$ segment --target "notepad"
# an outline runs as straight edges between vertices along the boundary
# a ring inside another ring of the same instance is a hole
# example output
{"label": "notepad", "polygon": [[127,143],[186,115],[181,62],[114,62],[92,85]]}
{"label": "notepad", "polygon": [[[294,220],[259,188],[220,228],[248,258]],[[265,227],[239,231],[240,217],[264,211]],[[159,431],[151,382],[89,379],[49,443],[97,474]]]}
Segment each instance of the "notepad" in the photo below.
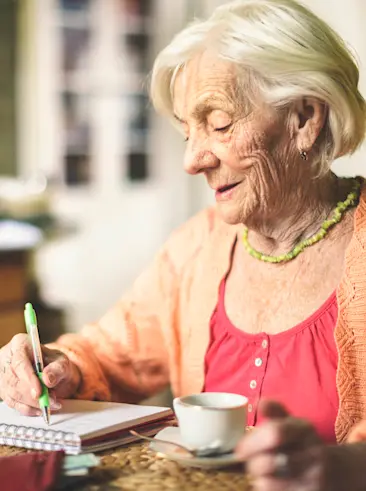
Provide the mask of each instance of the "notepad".
{"label": "notepad", "polygon": [[5,403],[0,402],[0,444],[32,449],[47,450],[63,450],[68,454],[77,454],[85,452],[95,452],[131,442],[137,440],[128,431],[133,428],[146,435],[152,436],[163,427],[171,423],[173,416],[172,410],[166,407],[144,406],[119,403],[73,400],[63,400],[61,410],[51,415],[51,425],[47,426],[42,417],[27,417],[21,415],[13,409],[9,408]]}

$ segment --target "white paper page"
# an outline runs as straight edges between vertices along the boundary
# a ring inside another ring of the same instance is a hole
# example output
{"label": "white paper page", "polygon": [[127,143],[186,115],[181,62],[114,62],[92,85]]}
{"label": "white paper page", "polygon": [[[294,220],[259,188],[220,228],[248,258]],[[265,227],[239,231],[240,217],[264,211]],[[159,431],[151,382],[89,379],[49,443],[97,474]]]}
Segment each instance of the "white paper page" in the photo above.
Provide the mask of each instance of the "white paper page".
{"label": "white paper page", "polygon": [[20,426],[28,428],[40,428],[55,431],[61,431],[78,435],[81,439],[89,437],[101,435],[133,426],[139,423],[153,420],[164,416],[170,414],[170,408],[144,406],[116,403],[88,401],[74,400],[63,400],[61,410],[51,414],[50,425],[46,425],[42,417],[31,417],[23,416],[2,402],[0,404],[0,424]]}

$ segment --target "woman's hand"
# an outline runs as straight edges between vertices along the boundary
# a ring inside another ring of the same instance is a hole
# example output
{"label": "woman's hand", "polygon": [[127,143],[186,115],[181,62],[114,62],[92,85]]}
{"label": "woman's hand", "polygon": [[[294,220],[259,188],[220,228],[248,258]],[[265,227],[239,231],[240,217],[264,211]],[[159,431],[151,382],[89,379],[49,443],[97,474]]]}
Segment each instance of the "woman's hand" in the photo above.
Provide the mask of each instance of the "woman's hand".
{"label": "woman's hand", "polygon": [[347,438],[347,443],[359,443],[361,442],[366,443],[366,420],[362,420],[353,427],[350,432]]}
{"label": "woman's hand", "polygon": [[299,419],[291,418],[282,406],[273,402],[266,402],[261,405],[260,411],[268,420],[242,439],[237,448],[237,455],[247,463],[247,471],[254,480],[253,484],[256,491],[322,491],[322,482],[324,470],[324,451],[325,447],[313,427],[308,423]]}
{"label": "woman's hand", "polygon": [[[24,334],[18,334],[6,345],[0,351],[0,397],[8,405],[25,415],[32,416],[41,414],[38,403],[38,399],[41,393],[41,386],[33,367],[33,356],[28,336]],[[44,383],[51,391],[51,409],[59,409],[60,405],[55,398],[70,398],[76,393],[81,381],[81,376],[77,367],[71,363],[67,356],[59,351],[50,349],[42,346],[42,350],[45,367],[43,374]]]}

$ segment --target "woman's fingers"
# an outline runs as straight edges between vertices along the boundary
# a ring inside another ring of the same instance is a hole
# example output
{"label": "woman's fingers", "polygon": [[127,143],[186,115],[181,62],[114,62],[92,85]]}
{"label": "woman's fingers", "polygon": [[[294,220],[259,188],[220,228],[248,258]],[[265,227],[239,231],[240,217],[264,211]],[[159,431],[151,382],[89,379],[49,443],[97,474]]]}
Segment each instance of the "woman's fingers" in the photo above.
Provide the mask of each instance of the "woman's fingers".
{"label": "woman's fingers", "polygon": [[38,378],[35,373],[32,361],[32,353],[28,336],[24,334],[18,334],[11,339],[10,346],[10,359],[11,363],[10,365],[15,378],[19,380],[22,387],[26,383],[28,388],[26,395],[24,392],[24,400],[33,400],[40,396],[41,392],[41,386]]}
{"label": "woman's fingers", "polygon": [[279,438],[280,442],[280,447],[283,449],[292,449],[297,451],[322,444],[322,441],[313,426],[306,420],[295,418],[285,418],[278,426],[278,430],[280,434]]}
{"label": "woman's fingers", "polygon": [[[34,366],[33,353],[29,341],[29,337],[25,334],[18,334],[5,346],[0,349],[0,397],[11,407],[28,416],[39,414],[39,398],[41,394],[41,385],[39,379],[34,370]],[[73,387],[77,385],[77,381],[73,380],[73,374],[77,373],[67,357],[59,351],[41,347],[44,354],[45,367],[43,380],[46,386],[53,389],[50,402],[52,410],[56,410],[61,407],[55,396],[71,396]]]}
{"label": "woman's fingers", "polygon": [[0,350],[0,397],[4,400],[9,399],[33,408],[37,406],[37,397],[33,397],[33,393],[40,394],[40,384],[38,378],[35,376],[33,368],[29,358],[30,354],[29,352],[28,337],[24,334],[19,334],[12,339],[11,342]]}
{"label": "woman's fingers", "polygon": [[366,440],[366,421],[364,420],[354,426],[349,435],[347,439],[347,443],[354,443],[365,442]]}
{"label": "woman's fingers", "polygon": [[236,451],[238,456],[244,460],[247,460],[255,455],[263,452],[266,453],[273,450],[277,447],[281,445],[281,428],[279,423],[275,422],[265,422],[253,431],[251,432],[242,439],[238,445]]}
{"label": "woman's fingers", "polygon": [[262,400],[259,405],[259,411],[264,418],[273,419],[280,419],[291,416],[289,413],[283,405],[277,402],[269,400]]}
{"label": "woman's fingers", "polygon": [[263,453],[253,457],[253,458],[248,461],[246,469],[251,476],[261,477],[268,476],[272,476],[275,472],[276,468],[275,459],[275,455],[272,453]]}
{"label": "woman's fingers", "polygon": [[3,400],[10,407],[16,410],[23,415],[28,416],[40,416],[42,413],[40,409],[35,407],[32,407],[26,404],[22,403],[15,399],[14,399],[8,395],[6,395]]}
{"label": "woman's fingers", "polygon": [[319,491],[323,466],[323,445],[313,426],[304,420],[292,418],[281,404],[270,401],[265,401],[260,404],[260,410],[266,421],[252,432],[245,436],[237,446],[236,452],[239,457],[246,462],[247,469],[253,480],[253,490],[258,491]]}
{"label": "woman's fingers", "polygon": [[257,453],[270,451],[281,445],[285,444],[286,440],[291,437],[291,432],[284,426],[284,420],[289,419],[287,410],[281,404],[271,401],[261,401],[259,409],[263,416],[269,419],[243,438],[237,448],[238,455],[242,456],[244,460]]}
{"label": "woman's fingers", "polygon": [[316,446],[298,450],[290,450],[286,452],[277,451],[277,449],[269,449],[246,455],[245,452],[237,453],[240,457],[247,461],[247,468],[249,473],[256,477],[267,476],[288,478],[298,476],[302,474],[321,458],[321,447]]}
{"label": "woman's fingers", "polygon": [[55,351],[55,356],[52,361],[48,357],[48,363],[43,372],[44,376],[44,381],[49,388],[55,388],[63,381],[67,380],[71,378],[71,365],[69,359],[63,353]]}
{"label": "woman's fingers", "polygon": [[265,469],[263,472],[275,473],[279,465],[278,456],[286,456],[287,460],[287,470],[290,475],[299,475],[312,465],[319,456],[319,451],[322,447],[322,443],[313,427],[305,421],[293,418],[283,418],[285,419],[265,422],[252,432],[244,437],[238,445],[236,450],[238,457],[247,462],[249,466],[255,465],[255,469]]}

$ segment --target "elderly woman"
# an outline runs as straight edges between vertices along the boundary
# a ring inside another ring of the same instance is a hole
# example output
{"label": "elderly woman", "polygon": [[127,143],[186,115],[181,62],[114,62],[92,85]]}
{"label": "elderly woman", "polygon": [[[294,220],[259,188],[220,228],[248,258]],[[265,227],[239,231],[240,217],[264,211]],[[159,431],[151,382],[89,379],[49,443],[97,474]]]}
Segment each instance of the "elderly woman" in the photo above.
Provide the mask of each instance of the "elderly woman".
{"label": "elderly woman", "polygon": [[[343,179],[334,175],[329,168],[335,158],[354,152],[364,142],[366,105],[357,88],[359,73],[354,60],[338,35],[314,14],[293,0],[242,0],[220,6],[208,20],[194,23],[180,33],[158,56],[153,69],[151,92],[156,109],[176,123],[187,142],[184,165],[189,174],[203,174],[216,196],[216,207],[203,211],[177,230],[163,247],[150,268],[142,274],[128,294],[98,322],[87,326],[78,334],[67,334],[45,350],[47,366],[43,377],[56,398],[73,397],[104,400],[137,401],[158,392],[171,383],[175,396],[204,390],[242,393],[249,398],[248,425],[257,425],[262,418],[257,406],[262,397],[274,398],[286,406],[291,413],[312,423],[321,437],[328,442],[343,441],[357,421],[366,416],[366,189],[361,178]],[[28,415],[37,414],[38,381],[33,372],[27,340],[20,334],[0,351],[0,396],[11,406]]]}

